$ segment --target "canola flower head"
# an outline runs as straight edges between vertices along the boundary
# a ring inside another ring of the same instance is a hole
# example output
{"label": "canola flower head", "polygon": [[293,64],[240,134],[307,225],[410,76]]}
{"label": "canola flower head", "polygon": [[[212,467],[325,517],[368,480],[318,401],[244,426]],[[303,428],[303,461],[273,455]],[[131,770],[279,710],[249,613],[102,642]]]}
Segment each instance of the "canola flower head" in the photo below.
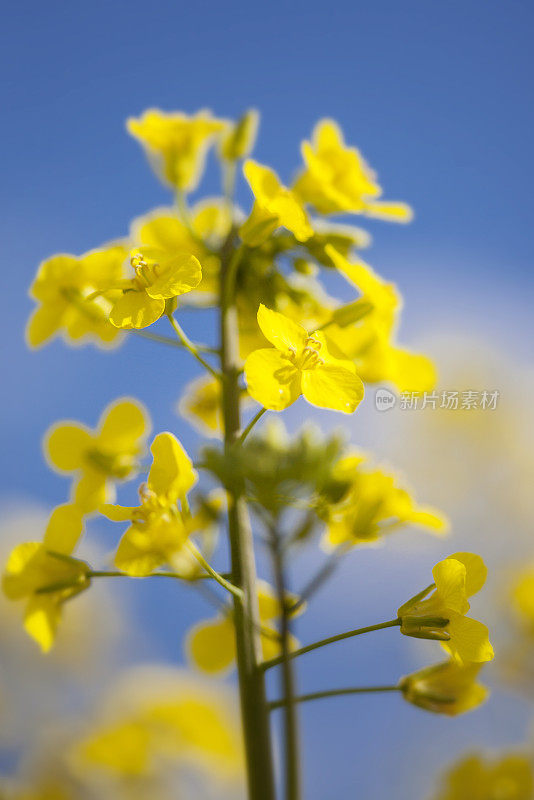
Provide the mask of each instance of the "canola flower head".
{"label": "canola flower head", "polygon": [[240,119],[230,125],[226,132],[222,136],[220,144],[220,155],[223,160],[231,162],[240,160],[248,156],[254,148],[257,136],[260,118],[259,112],[255,109],[250,109],[242,115]]}
{"label": "canola flower head", "polygon": [[441,782],[441,786],[437,793],[433,796],[433,800],[486,800],[490,798],[512,800],[531,800],[534,793],[534,771],[531,757],[522,753],[511,753],[497,758],[489,758],[483,755],[471,754],[461,759],[446,773]]}
{"label": "canola flower head", "polygon": [[35,279],[30,288],[30,296],[39,304],[30,317],[26,330],[26,339],[29,346],[36,349],[60,334],[69,342],[75,344],[88,340],[105,347],[119,342],[119,331],[108,321],[113,295],[108,299],[102,297],[99,291],[103,283],[120,281],[124,275],[124,263],[128,250],[121,244],[113,244],[77,257],[69,254],[57,254],[46,260],[40,265]]}
{"label": "canola flower head", "polygon": [[465,616],[470,607],[468,599],[483,587],[487,576],[487,569],[481,557],[473,553],[459,552],[439,562],[433,569],[434,582],[429,588],[410,600],[398,609],[398,616],[401,622],[401,632],[406,635],[438,640],[449,654],[461,663],[478,663],[492,660],[494,655],[487,628],[483,623]]}
{"label": "canola flower head", "polygon": [[271,169],[250,159],[244,163],[243,172],[254,196],[254,204],[251,214],[239,230],[240,235],[244,243],[251,247],[256,247],[265,242],[277,228],[284,227],[292,233],[298,241],[303,242],[313,236],[313,231],[304,208],[292,191],[281,184],[277,174]]}
{"label": "canola flower head", "polygon": [[461,664],[452,658],[447,661],[424,668],[401,679],[399,685],[406,701],[425,710],[450,716],[455,716],[473,710],[486,701],[490,691],[476,680],[482,667],[482,663],[469,663]]}
{"label": "canola flower head", "polygon": [[448,529],[448,521],[437,509],[419,506],[407,490],[399,486],[395,476],[387,472],[368,466],[366,454],[355,452],[344,456],[336,463],[332,476],[334,480],[346,485],[346,491],[337,503],[328,503],[321,511],[327,525],[324,543],[328,548],[374,542],[405,525],[415,525],[438,535],[444,535]]}
{"label": "canola flower head", "polygon": [[168,113],[157,109],[148,109],[138,118],[132,117],[127,120],[127,131],[141,143],[155,172],[162,181],[182,191],[192,192],[198,184],[203,170],[207,151],[216,138],[227,128],[228,124],[225,120],[214,118],[209,110],[201,110],[190,116],[181,112]]}
{"label": "canola flower head", "polygon": [[379,201],[382,192],[375,175],[356,148],[346,146],[342,132],[337,123],[330,119],[323,119],[317,123],[312,134],[312,142],[304,141],[302,145],[302,154],[305,166],[295,183],[293,189],[302,202],[311,204],[321,214],[344,213],[359,213],[398,222],[407,222],[411,220],[412,214],[410,207],[404,203]]}
{"label": "canola flower head", "polygon": [[[234,665],[236,657],[236,644],[232,610],[229,606],[226,611],[209,620],[199,622],[190,629],[186,642],[186,648],[190,662],[204,673],[213,674],[227,671]],[[274,624],[281,614],[280,604],[271,586],[264,581],[258,580],[258,601],[261,630],[261,640],[263,659],[267,661],[278,656],[281,650],[281,644],[279,635]],[[287,600],[289,607],[296,604],[298,597],[287,592]],[[290,649],[297,649],[298,641],[291,635],[290,640]],[[302,604],[294,614],[298,615],[304,611]]]}
{"label": "canola flower head", "polygon": [[353,413],[363,398],[364,391],[362,382],[356,373],[355,367],[349,360],[334,357],[329,351],[323,332],[308,333],[305,328],[282,314],[274,311],[261,304],[257,316],[258,324],[263,334],[273,347],[256,350],[247,357],[245,364],[245,378],[249,394],[266,408],[277,411],[285,409],[303,395],[307,401],[316,406],[349,413]]}
{"label": "canola flower head", "polygon": [[123,283],[121,294],[114,303],[110,311],[109,320],[116,328],[135,329],[147,327],[156,321],[165,313],[166,301],[177,297],[194,289],[201,282],[202,272],[200,263],[196,257],[188,253],[172,253],[153,246],[140,246],[130,252],[130,261],[135,277]]}
{"label": "canola flower head", "polygon": [[63,602],[89,586],[88,568],[85,563],[70,557],[83,531],[83,516],[81,510],[73,504],[66,504],[55,508],[49,519],[42,542],[24,542],[14,548],[7,562],[2,580],[2,590],[9,600],[26,600],[24,619],[25,630],[39,645],[45,653],[53,646],[61,616]]}
{"label": "canola flower head", "polygon": [[120,398],[108,406],[102,414],[96,428],[92,430],[77,422],[65,421],[57,423],[48,430],[44,439],[44,452],[50,466],[59,472],[73,475],[72,500],[86,513],[97,510],[101,504],[114,500],[114,483],[126,480],[137,471],[140,457],[144,453],[145,441],[151,426],[148,413],[142,404],[131,398]]}
{"label": "canola flower head", "polygon": [[185,520],[177,503],[184,499],[197,480],[197,474],[190,459],[179,441],[171,433],[163,432],[156,436],[150,448],[153,458],[146,484],[142,484],[139,490],[140,502],[138,506],[125,507],[117,505],[103,504],[100,508],[101,513],[113,521],[132,523],[121,539],[115,558],[115,566],[127,574],[137,577],[148,575],[162,565],[172,563],[175,556],[180,557],[187,538],[205,518],[198,517]]}

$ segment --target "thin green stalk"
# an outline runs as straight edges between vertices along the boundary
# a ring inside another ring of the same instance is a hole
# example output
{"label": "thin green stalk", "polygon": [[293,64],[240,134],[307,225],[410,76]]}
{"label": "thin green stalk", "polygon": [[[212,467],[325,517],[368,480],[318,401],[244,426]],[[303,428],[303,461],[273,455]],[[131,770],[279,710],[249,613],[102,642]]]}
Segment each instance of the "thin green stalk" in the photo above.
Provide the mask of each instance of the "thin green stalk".
{"label": "thin green stalk", "polygon": [[190,552],[211,578],[233,595],[241,599],[243,595],[243,591],[224,578],[224,577],[214,570],[201,553],[192,542],[188,542],[187,547]]}
{"label": "thin green stalk", "polygon": [[191,340],[187,336],[179,324],[173,316],[169,313],[168,318],[170,323],[179,339],[183,345],[197,360],[197,361],[217,379],[220,379],[220,373],[216,370],[205,360]]}
{"label": "thin green stalk", "polygon": [[[319,699],[350,695],[376,693],[401,691],[400,687],[396,685],[385,685],[381,686],[358,687],[323,691],[301,695],[294,698],[294,702],[298,703],[311,701]],[[286,699],[281,699],[269,702],[269,709],[274,710],[286,706]]]}
{"label": "thin green stalk", "polygon": [[316,574],[305,586],[299,593],[299,598],[291,609],[293,613],[305,603],[326,581],[333,573],[338,566],[343,557],[350,551],[351,545],[340,545],[330,556],[325,563]]}
{"label": "thin green stalk", "polygon": [[280,534],[276,528],[271,525],[270,534],[270,542],[275,588],[281,612],[280,626],[281,650],[281,689],[284,700],[284,747],[285,773],[285,800],[299,800],[301,795],[300,776],[300,759],[297,712],[295,705],[295,679],[293,665],[290,659],[290,643],[291,629],[287,598],[287,583],[285,574],[284,553]]}
{"label": "thin green stalk", "polygon": [[241,434],[239,438],[240,445],[241,443],[242,445],[249,434],[256,424],[266,412],[268,410],[265,408],[261,408],[255,415],[247,425]]}
{"label": "thin green stalk", "polygon": [[[266,698],[264,672],[259,668],[262,658],[255,558],[251,527],[244,492],[244,485],[240,484],[235,486],[228,498],[228,524],[232,569],[232,582],[243,590],[243,600],[234,597],[234,621],[243,732],[249,800],[275,800],[269,716]],[[221,255],[220,317],[220,329],[224,442],[225,453],[229,456],[238,442],[240,427],[240,405],[238,329],[232,274],[226,249],[231,246],[232,235],[230,235]]]}
{"label": "thin green stalk", "polygon": [[[353,630],[327,638],[290,652],[289,658],[292,659],[329,644],[349,638],[371,632],[400,625],[402,621],[398,618],[394,620]],[[283,657],[278,657],[264,662],[261,666],[264,671],[283,662]]]}
{"label": "thin green stalk", "polygon": [[[165,336],[141,330],[132,330],[132,333],[137,336],[145,339],[164,344],[174,347],[183,348],[184,346],[183,342],[170,337]],[[194,346],[197,352],[218,355],[218,350],[212,347],[194,342]]]}
{"label": "thin green stalk", "polygon": [[[164,577],[177,579],[186,582],[194,582],[198,580],[207,580],[213,577],[211,574],[200,574],[190,578],[171,571],[157,571],[150,573],[147,577]],[[119,577],[132,578],[133,576],[117,570],[97,570],[88,572],[88,577],[92,578],[113,577]],[[219,578],[228,578],[230,575],[218,573]]]}

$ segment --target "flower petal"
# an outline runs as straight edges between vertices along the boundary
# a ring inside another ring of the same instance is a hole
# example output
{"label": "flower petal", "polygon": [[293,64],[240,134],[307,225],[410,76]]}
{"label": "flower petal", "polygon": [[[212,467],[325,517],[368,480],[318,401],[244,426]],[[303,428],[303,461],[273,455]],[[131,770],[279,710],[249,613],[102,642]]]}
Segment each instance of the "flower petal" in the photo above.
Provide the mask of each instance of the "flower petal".
{"label": "flower petal", "polygon": [[85,453],[93,444],[93,437],[89,429],[82,425],[74,422],[70,423],[60,423],[48,429],[44,441],[45,456],[53,468],[66,472],[71,472],[82,468]]}
{"label": "flower petal", "polygon": [[305,347],[308,334],[305,328],[282,314],[267,308],[264,304],[260,304],[257,314],[257,320],[260,328],[266,339],[278,349],[285,352],[289,349],[293,349],[299,351]]}
{"label": "flower petal", "polygon": [[488,570],[482,558],[477,554],[466,552],[458,552],[449,557],[456,560],[465,565],[466,570],[465,583],[466,596],[470,597],[479,591],[484,585],[487,578]]}
{"label": "flower petal", "polygon": [[466,569],[464,564],[454,558],[450,557],[438,562],[434,567],[432,572],[436,588],[436,593],[445,609],[454,611],[460,614],[465,614],[469,609],[469,604],[467,600],[466,585]]}
{"label": "flower petal", "polygon": [[28,322],[26,330],[26,340],[30,348],[36,348],[41,346],[55,334],[62,325],[64,313],[67,309],[67,302],[58,301],[53,304],[48,304],[41,306],[34,311]]}
{"label": "flower petal", "polygon": [[58,506],[54,509],[50,517],[44,536],[43,542],[47,549],[69,555],[73,551],[81,535],[83,528],[83,514],[81,509],[72,504],[66,504]]}
{"label": "flower petal", "polygon": [[115,500],[115,493],[113,485],[104,473],[87,467],[84,472],[76,484],[74,491],[74,502],[86,513],[94,511],[107,502]]}
{"label": "flower petal", "polygon": [[244,370],[248,393],[258,402],[270,410],[280,411],[291,405],[301,395],[301,384],[300,373],[290,361],[281,352],[274,348],[268,348],[253,351],[246,360]]}
{"label": "flower petal", "polygon": [[114,402],[103,412],[99,424],[98,443],[106,447],[106,451],[111,449],[120,452],[126,450],[137,449],[138,441],[150,430],[150,423],[147,411],[141,403],[133,399],[123,398]]}
{"label": "flower petal", "polygon": [[153,298],[172,298],[190,291],[200,283],[202,276],[201,264],[195,256],[183,252],[165,260],[161,267],[161,274],[146,288],[146,293]]}
{"label": "flower petal", "polygon": [[99,512],[110,520],[119,522],[131,520],[133,516],[138,510],[138,506],[126,507],[124,506],[105,503],[99,507]]}
{"label": "flower petal", "polygon": [[319,407],[335,410],[346,413],[353,413],[364,397],[364,385],[358,376],[347,369],[330,364],[325,364],[314,369],[304,370],[302,376],[302,392],[307,401]]}
{"label": "flower petal", "polygon": [[31,598],[29,601],[25,611],[24,622],[24,627],[27,632],[40,646],[43,652],[48,652],[51,648],[55,640],[57,628],[61,617],[61,606],[49,595],[40,595]]}
{"label": "flower petal", "polygon": [[145,577],[149,575],[156,569],[167,563],[167,556],[157,547],[157,543],[151,541],[151,537],[144,531],[140,530],[133,524],[126,532],[121,539],[115,555],[114,564],[118,569],[133,577]]}
{"label": "flower petal", "polygon": [[164,432],[157,435],[152,443],[150,450],[153,456],[153,462],[148,477],[148,485],[158,496],[165,497],[171,502],[175,502],[178,498],[186,494],[196,482],[198,477],[190,459],[179,441],[170,433]]}
{"label": "flower petal", "polygon": [[448,628],[451,637],[449,642],[444,642],[443,646],[454,656],[458,658],[463,662],[484,662],[492,660],[494,656],[493,648],[489,640],[488,629],[482,622],[452,612]]}
{"label": "flower petal", "polygon": [[225,617],[211,621],[199,623],[192,628],[187,637],[186,647],[190,660],[199,668],[208,673],[216,673],[228,669],[234,662],[236,653],[235,636],[233,625],[231,620]]}
{"label": "flower petal", "polygon": [[145,291],[128,291],[123,293],[121,297],[117,299],[111,310],[109,319],[112,324],[119,328],[128,329],[134,328],[138,329],[146,327],[150,325],[158,319],[164,313],[165,303],[163,299],[156,299],[149,297]]}

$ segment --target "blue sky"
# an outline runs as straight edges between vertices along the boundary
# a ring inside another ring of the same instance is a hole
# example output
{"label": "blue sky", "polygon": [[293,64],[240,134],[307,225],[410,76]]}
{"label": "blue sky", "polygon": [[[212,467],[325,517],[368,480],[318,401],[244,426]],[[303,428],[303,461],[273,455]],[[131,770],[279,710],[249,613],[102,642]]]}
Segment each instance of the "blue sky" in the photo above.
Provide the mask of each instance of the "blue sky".
{"label": "blue sky", "polygon": [[[186,360],[146,342],[132,341],[115,353],[103,355],[89,348],[71,350],[56,342],[37,354],[26,351],[22,334],[31,305],[26,293],[40,259],[59,251],[80,253],[126,232],[131,218],[169,200],[145,164],[138,145],[125,134],[124,119],[150,106],[191,111],[208,106],[218,115],[233,117],[251,105],[261,110],[262,120],[256,156],[289,180],[299,163],[299,144],[320,116],[333,116],[380,174],[388,198],[408,200],[417,212],[411,227],[368,223],[375,241],[367,257],[379,272],[395,280],[405,294],[404,340],[420,348],[437,328],[455,329],[502,346],[520,360],[529,359],[532,337],[532,151],[533,107],[531,94],[533,5],[529,2],[486,0],[441,3],[425,0],[319,3],[288,3],[144,2],[40,3],[23,0],[5,10],[0,38],[2,128],[4,163],[2,174],[2,371],[4,390],[1,463],[3,495],[51,505],[62,501],[66,484],[46,470],[40,452],[40,437],[54,419],[74,416],[93,424],[106,403],[120,394],[136,394],[150,407],[156,427],[176,429],[190,447],[197,441],[174,416],[173,407],[184,381],[197,372]],[[327,773],[331,794],[352,793],[360,781],[364,796],[383,797],[395,777],[379,747],[390,717],[386,698],[350,706],[307,710],[308,800],[322,800]],[[348,665],[320,657],[305,678],[307,689],[339,665],[338,681],[350,680]],[[349,754],[356,746],[380,771],[356,779]],[[391,765],[400,771],[407,799],[413,788],[402,764],[406,753],[392,749]],[[487,728],[491,715],[462,727],[453,723],[461,740]],[[168,622],[163,621],[156,655],[173,660],[177,649],[167,646]],[[217,193],[215,171],[210,168],[200,194]],[[384,648],[363,664],[370,675],[387,655]],[[440,720],[426,720],[418,725],[426,737],[434,735]],[[368,737],[355,723],[372,712]],[[161,598],[154,594],[143,610],[147,619]],[[200,336],[200,323],[187,319],[190,332]],[[394,730],[413,722],[408,709]]]}

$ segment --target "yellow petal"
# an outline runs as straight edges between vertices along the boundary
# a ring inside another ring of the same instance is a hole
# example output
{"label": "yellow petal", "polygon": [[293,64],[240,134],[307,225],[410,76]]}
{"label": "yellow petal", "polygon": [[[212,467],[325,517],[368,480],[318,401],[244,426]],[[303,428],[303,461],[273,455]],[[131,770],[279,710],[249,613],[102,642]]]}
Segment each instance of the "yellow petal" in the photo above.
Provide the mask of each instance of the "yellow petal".
{"label": "yellow petal", "polygon": [[353,413],[364,397],[364,387],[360,378],[355,374],[347,369],[330,364],[326,364],[313,369],[304,370],[302,376],[302,392],[307,401],[319,407],[340,411],[346,413]]}
{"label": "yellow petal", "polygon": [[54,335],[62,325],[65,312],[67,309],[67,302],[59,302],[52,304],[48,304],[41,306],[34,311],[29,320],[26,330],[26,340],[28,345],[32,348],[36,348],[42,345]]}
{"label": "yellow petal", "polygon": [[463,662],[484,662],[492,660],[494,656],[493,648],[489,640],[488,629],[484,624],[476,620],[455,613],[451,613],[448,629],[451,641],[442,643],[446,650]]}
{"label": "yellow petal", "polygon": [[61,606],[49,596],[43,595],[32,597],[29,601],[25,611],[24,622],[24,627],[27,632],[40,646],[43,652],[48,652],[51,648],[55,640],[57,628],[61,617]]}
{"label": "yellow petal", "polygon": [[51,427],[45,435],[44,444],[45,456],[51,465],[59,470],[67,472],[74,471],[82,468],[86,451],[93,446],[93,436],[87,428],[77,423],[60,423]]}
{"label": "yellow petal", "polygon": [[214,621],[202,622],[194,626],[188,634],[186,646],[190,660],[200,669],[208,673],[216,673],[228,669],[233,663],[235,659],[235,635],[232,621],[225,617]]}
{"label": "yellow petal", "polygon": [[115,499],[115,493],[113,485],[107,478],[105,474],[97,470],[86,468],[74,487],[74,502],[83,512],[88,513],[95,511],[103,504],[111,501]]}
{"label": "yellow petal", "polygon": [[129,329],[133,328],[138,329],[146,327],[159,319],[163,313],[165,308],[165,301],[162,299],[155,299],[148,296],[145,291],[127,291],[116,301],[111,310],[109,319],[111,323],[118,328]]}
{"label": "yellow petal", "polygon": [[465,590],[468,597],[470,597],[481,589],[486,582],[488,570],[482,558],[477,554],[466,552],[458,552],[449,557],[458,561],[464,565],[466,569],[465,584]]}
{"label": "yellow petal", "polygon": [[34,577],[27,569],[31,563],[42,550],[42,543],[38,542],[25,542],[16,546],[11,552],[5,567],[5,571],[2,580],[2,589],[6,597],[11,600],[17,600],[22,598],[33,592],[35,583]]}
{"label": "yellow petal", "polygon": [[291,348],[298,351],[304,348],[308,337],[308,334],[305,328],[278,312],[271,310],[261,303],[257,313],[258,324],[265,338],[278,349],[284,352]]}
{"label": "yellow petal", "polygon": [[153,456],[153,462],[148,477],[148,485],[158,496],[165,497],[172,503],[187,493],[195,483],[198,477],[190,459],[179,441],[171,433],[165,432],[157,435],[154,440],[150,449]]}
{"label": "yellow petal", "polygon": [[106,451],[113,450],[118,452],[125,451],[130,451],[139,447],[139,440],[147,434],[150,429],[150,422],[148,413],[141,403],[133,399],[125,398],[113,402],[103,413],[98,426],[99,430],[98,439],[99,444],[105,447]]}
{"label": "yellow petal", "polygon": [[301,395],[301,386],[300,373],[288,359],[281,352],[274,348],[267,348],[254,351],[248,357],[245,363],[244,372],[248,392],[252,398],[270,410],[280,411],[291,405]]}
{"label": "yellow petal", "polygon": [[372,202],[366,202],[364,212],[368,216],[395,222],[406,223],[410,222],[413,218],[413,211],[410,206],[402,202],[374,201]]}
{"label": "yellow petal", "polygon": [[114,564],[121,571],[133,577],[144,577],[149,575],[156,569],[167,563],[167,556],[157,547],[157,543],[153,543],[149,534],[132,525],[122,537],[115,555]]}
{"label": "yellow petal", "polygon": [[43,543],[47,549],[66,554],[71,554],[75,547],[82,533],[83,527],[83,515],[81,510],[72,504],[59,505],[54,509],[50,517],[44,536]]}
{"label": "yellow petal", "polygon": [[134,514],[138,511],[138,506],[126,507],[118,505],[108,504],[105,503],[99,507],[99,512],[112,521],[127,521],[132,519]]}
{"label": "yellow petal", "polygon": [[469,604],[467,600],[466,587],[466,568],[461,562],[453,558],[447,558],[436,564],[432,571],[437,593],[441,602],[446,610],[450,609],[464,615],[469,609]]}
{"label": "yellow petal", "polygon": [[146,289],[147,294],[153,298],[172,298],[190,291],[200,283],[202,276],[201,264],[196,257],[189,254],[182,253],[174,256],[170,259],[166,259],[162,265],[161,273]]}

